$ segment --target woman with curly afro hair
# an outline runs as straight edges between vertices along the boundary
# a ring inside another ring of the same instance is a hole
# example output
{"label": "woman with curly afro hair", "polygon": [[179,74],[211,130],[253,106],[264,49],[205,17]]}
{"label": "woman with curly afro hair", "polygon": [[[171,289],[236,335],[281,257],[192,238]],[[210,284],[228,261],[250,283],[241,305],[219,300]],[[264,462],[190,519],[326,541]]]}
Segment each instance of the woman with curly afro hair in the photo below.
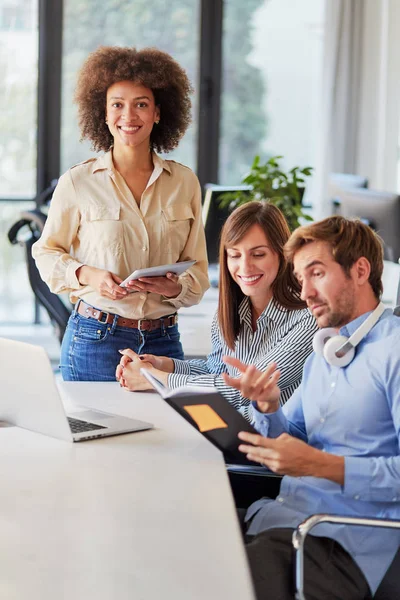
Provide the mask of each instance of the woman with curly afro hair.
{"label": "woman with curly afro hair", "polygon": [[[70,292],[71,301],[75,304],[61,347],[61,372],[65,380],[114,381],[120,350],[129,347],[135,352],[184,358],[177,323],[177,308],[198,304],[208,286],[206,245],[201,216],[201,191],[196,175],[184,165],[160,157],[157,152],[168,152],[176,148],[190,123],[192,87],[184,70],[170,55],[155,48],[100,47],[87,58],[80,72],[76,92],[82,138],[91,140],[94,151],[103,153],[71,168],[60,178],[54,194],[43,234],[33,248],[33,254],[42,277],[54,293]],[[134,270],[189,260],[197,262],[179,276],[170,271],[164,276],[145,277],[120,285]]]}

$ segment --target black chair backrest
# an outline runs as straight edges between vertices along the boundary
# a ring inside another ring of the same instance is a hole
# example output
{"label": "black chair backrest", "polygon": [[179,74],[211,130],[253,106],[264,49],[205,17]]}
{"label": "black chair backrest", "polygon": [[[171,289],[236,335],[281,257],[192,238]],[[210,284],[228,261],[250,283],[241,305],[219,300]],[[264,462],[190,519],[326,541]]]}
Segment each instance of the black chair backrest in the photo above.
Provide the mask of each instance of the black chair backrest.
{"label": "black chair backrest", "polygon": [[[35,262],[32,256],[32,246],[39,238],[43,230],[46,219],[46,215],[38,209],[34,210],[21,213],[21,219],[12,226],[8,233],[9,241],[13,244],[19,244],[24,246],[29,280],[33,293],[40,304],[45,308],[56,331],[60,344],[71,312],[59,297],[51,292],[47,285],[41,278]],[[28,235],[21,235],[21,230],[28,230]]]}

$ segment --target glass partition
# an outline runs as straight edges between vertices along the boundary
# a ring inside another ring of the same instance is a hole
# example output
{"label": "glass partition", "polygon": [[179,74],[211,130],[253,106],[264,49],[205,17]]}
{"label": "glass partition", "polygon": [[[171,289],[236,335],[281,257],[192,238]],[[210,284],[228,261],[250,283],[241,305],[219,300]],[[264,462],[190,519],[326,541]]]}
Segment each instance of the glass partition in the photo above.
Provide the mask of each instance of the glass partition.
{"label": "glass partition", "polygon": [[0,79],[2,83],[2,91],[0,98],[0,198],[34,198],[36,191],[36,145],[37,111],[38,53],[38,11],[37,0],[2,0],[0,7]]}
{"label": "glass partition", "polygon": [[38,60],[38,0],[2,0],[0,7],[0,77],[2,84],[2,92],[0,96],[0,284],[0,323],[8,323],[17,322],[32,323],[34,318],[34,302],[28,279],[24,251],[19,245],[13,246],[8,242],[7,233],[12,224],[18,220],[21,210],[34,208],[34,202],[12,202],[13,198],[34,198],[36,194],[36,151]]}
{"label": "glass partition", "polygon": [[284,167],[315,165],[319,105],[324,34],[325,0],[304,0],[297,2],[290,0],[248,0],[245,4],[240,0],[224,0],[222,103],[221,107],[220,184],[238,184],[249,169],[255,155],[260,154],[263,159],[276,155],[284,155]]}

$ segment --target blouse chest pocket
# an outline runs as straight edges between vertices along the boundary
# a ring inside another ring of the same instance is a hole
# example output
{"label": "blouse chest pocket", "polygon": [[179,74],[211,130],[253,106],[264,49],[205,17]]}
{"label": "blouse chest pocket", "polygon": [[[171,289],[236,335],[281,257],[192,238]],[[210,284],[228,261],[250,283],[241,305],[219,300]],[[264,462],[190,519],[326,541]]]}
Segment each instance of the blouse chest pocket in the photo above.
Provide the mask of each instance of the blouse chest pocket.
{"label": "blouse chest pocket", "polygon": [[119,254],[123,253],[123,241],[124,235],[123,228],[123,224],[120,218],[120,209],[119,205],[111,206],[93,203],[88,205],[82,212],[82,219],[80,235],[81,244],[83,249],[91,248],[90,252],[94,251],[95,253],[99,251],[103,252],[106,247],[108,252],[115,254]]}
{"label": "blouse chest pocket", "polygon": [[185,246],[190,232],[191,225],[194,219],[194,215],[190,205],[174,205],[176,206],[165,207],[162,211],[162,216],[163,238],[168,240],[167,244],[175,250],[179,254]]}
{"label": "blouse chest pocket", "polygon": [[84,213],[88,222],[103,221],[119,221],[120,217],[120,206],[109,206],[103,205],[91,204],[85,209]]}

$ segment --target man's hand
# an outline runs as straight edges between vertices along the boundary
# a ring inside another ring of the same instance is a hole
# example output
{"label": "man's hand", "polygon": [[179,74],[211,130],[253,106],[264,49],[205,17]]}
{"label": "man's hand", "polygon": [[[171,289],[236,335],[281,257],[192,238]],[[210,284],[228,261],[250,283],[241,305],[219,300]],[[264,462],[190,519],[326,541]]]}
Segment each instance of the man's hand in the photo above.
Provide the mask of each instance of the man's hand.
{"label": "man's hand", "polygon": [[117,300],[121,299],[127,296],[128,293],[126,289],[119,286],[122,281],[120,277],[106,270],[84,265],[77,270],[76,275],[80,284],[84,285],[88,285],[102,296],[110,299]]}
{"label": "man's hand", "polygon": [[228,364],[238,369],[243,375],[238,378],[234,378],[226,374],[222,374],[224,380],[226,384],[240,391],[241,395],[244,397],[257,402],[258,411],[265,413],[277,412],[279,406],[280,390],[277,384],[280,376],[280,372],[277,368],[276,363],[270,363],[263,373],[251,365],[246,365],[234,357],[223,356],[223,361]]}
{"label": "man's hand", "polygon": [[179,283],[178,276],[171,272],[166,274],[166,276],[160,277],[144,277],[136,280],[132,280],[126,284],[126,288],[128,291],[132,291],[143,292],[141,291],[156,293],[168,298],[173,298],[179,295],[182,289],[182,285]]}
{"label": "man's hand", "polygon": [[272,471],[278,474],[297,477],[304,476],[311,476],[329,479],[341,485],[344,485],[344,457],[332,455],[316,449],[310,446],[305,442],[285,433],[274,439],[264,437],[260,435],[240,431],[239,438],[246,443],[239,446],[239,450],[246,454],[247,458],[268,467]]}

